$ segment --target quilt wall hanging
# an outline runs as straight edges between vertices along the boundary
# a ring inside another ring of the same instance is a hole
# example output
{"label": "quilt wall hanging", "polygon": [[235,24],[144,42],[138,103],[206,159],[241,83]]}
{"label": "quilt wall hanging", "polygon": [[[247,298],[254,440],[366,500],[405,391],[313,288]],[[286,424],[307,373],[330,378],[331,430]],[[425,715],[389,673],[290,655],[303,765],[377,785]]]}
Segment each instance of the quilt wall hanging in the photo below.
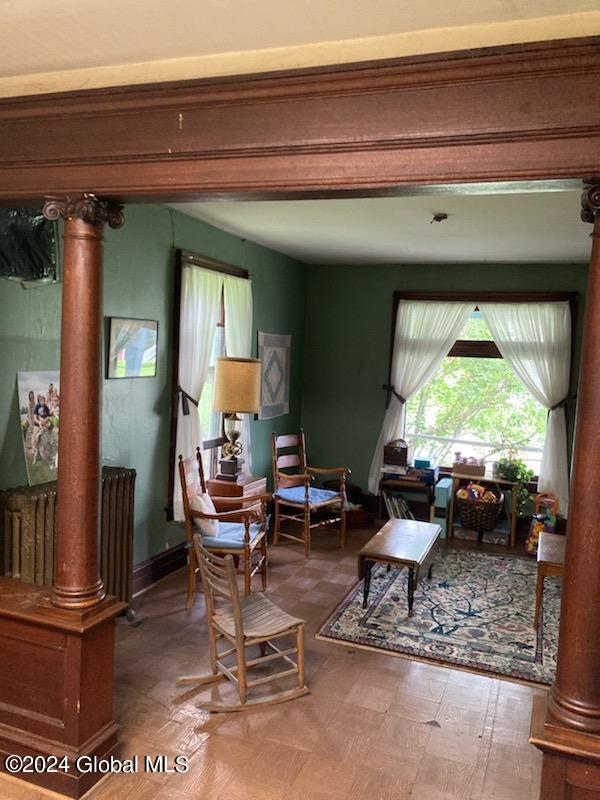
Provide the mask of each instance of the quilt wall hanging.
{"label": "quilt wall hanging", "polygon": [[261,382],[261,406],[258,415],[258,419],[268,419],[278,417],[289,413],[290,358],[291,350],[291,335],[283,335],[266,333],[258,331],[258,358],[262,361]]}

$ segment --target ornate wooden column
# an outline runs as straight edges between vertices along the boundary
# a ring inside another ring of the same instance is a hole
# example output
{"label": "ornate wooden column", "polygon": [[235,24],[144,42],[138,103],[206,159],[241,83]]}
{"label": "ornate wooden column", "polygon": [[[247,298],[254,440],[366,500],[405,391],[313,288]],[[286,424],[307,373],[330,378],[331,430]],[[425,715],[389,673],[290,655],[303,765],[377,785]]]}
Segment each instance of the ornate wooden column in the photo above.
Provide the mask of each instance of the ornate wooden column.
{"label": "ornate wooden column", "polygon": [[600,182],[585,189],[582,199],[582,219],[593,224],[593,242],[589,274],[571,482],[571,513],[568,521],[566,558],[563,582],[557,672],[546,703],[543,699],[534,706],[531,741],[544,752],[540,800],[598,800],[600,796],[600,525],[597,518],[600,505],[600,394],[598,387],[600,376]]}
{"label": "ornate wooden column", "polygon": [[106,595],[99,574],[98,542],[99,536],[102,303],[102,231],[105,223],[117,228],[122,222],[122,210],[87,194],[77,198],[50,198],[43,209],[49,219],[65,218],[60,378],[61,407],[58,482],[58,523],[53,590],[0,577],[0,659],[3,674],[0,683],[0,769],[10,771],[6,756],[57,756],[62,766],[52,771],[29,773],[11,769],[16,776],[78,799],[103,776],[77,760],[82,756],[109,757],[116,752],[118,727],[113,720],[114,617],[125,605]]}
{"label": "ornate wooden column", "polygon": [[100,444],[101,436],[102,256],[103,225],[107,222],[114,228],[123,224],[121,208],[112,206],[88,194],[80,198],[49,198],[44,206],[44,215],[49,219],[64,218],[64,244],[60,374],[61,417],[59,446],[58,501],[58,528],[54,580],[53,604],[67,608],[83,608],[95,605],[105,596],[99,572],[99,552]]}

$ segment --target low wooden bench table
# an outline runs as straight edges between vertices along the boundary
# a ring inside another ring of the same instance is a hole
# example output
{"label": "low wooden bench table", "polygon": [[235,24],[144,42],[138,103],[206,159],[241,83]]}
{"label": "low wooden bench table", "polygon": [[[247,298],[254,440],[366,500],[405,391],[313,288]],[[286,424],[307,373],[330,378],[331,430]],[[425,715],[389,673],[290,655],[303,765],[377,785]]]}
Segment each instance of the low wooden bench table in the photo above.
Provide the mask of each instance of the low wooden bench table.
{"label": "low wooden bench table", "polygon": [[[418,584],[420,568],[430,555],[440,536],[441,527],[436,524],[404,519],[391,519],[384,526],[359,552],[358,565],[359,578],[364,579],[363,598],[363,608],[367,607],[372,566],[376,563],[383,563],[408,567],[408,605],[409,617],[412,613],[415,586]],[[432,565],[430,565],[428,574],[430,578]]]}

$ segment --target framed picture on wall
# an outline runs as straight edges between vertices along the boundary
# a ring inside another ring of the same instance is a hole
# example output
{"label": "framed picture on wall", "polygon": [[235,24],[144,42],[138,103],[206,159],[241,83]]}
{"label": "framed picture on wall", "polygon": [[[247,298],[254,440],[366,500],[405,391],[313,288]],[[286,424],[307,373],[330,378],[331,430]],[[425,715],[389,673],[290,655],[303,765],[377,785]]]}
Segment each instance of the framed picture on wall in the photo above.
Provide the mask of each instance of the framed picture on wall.
{"label": "framed picture on wall", "polygon": [[290,355],[291,351],[291,335],[283,335],[258,332],[258,358],[262,361],[261,374],[261,407],[257,419],[268,419],[289,414]]}
{"label": "framed picture on wall", "polygon": [[107,378],[129,378],[152,377],[156,376],[157,347],[158,339],[158,321],[132,318],[112,317],[109,320],[109,341],[107,365]]}
{"label": "framed picture on wall", "polygon": [[20,428],[22,436],[29,486],[56,480],[58,467],[58,448],[60,405],[60,382],[59,371],[18,372],[17,381],[20,421]]}

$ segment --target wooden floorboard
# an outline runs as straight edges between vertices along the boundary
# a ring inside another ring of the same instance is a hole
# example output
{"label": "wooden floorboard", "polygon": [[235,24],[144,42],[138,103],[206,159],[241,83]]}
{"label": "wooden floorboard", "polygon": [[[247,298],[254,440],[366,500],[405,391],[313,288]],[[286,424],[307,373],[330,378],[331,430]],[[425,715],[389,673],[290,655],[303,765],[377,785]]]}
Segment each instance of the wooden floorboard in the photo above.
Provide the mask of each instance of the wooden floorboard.
{"label": "wooden floorboard", "polygon": [[[201,697],[176,685],[177,676],[204,672],[208,665],[203,595],[198,595],[193,610],[185,611],[186,579],[184,570],[168,577],[136,599],[137,628],[118,620],[115,713],[121,725],[122,756],[187,755],[190,769],[184,774],[111,775],[85,796],[91,800],[390,800],[537,800],[542,755],[527,742],[532,698],[542,690],[480,675],[315,640],[315,631],[356,580],[356,553],[374,531],[348,531],[348,548],[339,550],[336,535],[315,534],[311,558],[305,560],[297,546],[287,544],[270,548],[269,597],[290,613],[306,619],[306,679],[312,694],[288,703],[245,713],[213,716],[194,707]],[[39,800],[47,795],[1,776],[0,795],[4,800]],[[230,690],[223,684],[202,693],[202,699]]]}

